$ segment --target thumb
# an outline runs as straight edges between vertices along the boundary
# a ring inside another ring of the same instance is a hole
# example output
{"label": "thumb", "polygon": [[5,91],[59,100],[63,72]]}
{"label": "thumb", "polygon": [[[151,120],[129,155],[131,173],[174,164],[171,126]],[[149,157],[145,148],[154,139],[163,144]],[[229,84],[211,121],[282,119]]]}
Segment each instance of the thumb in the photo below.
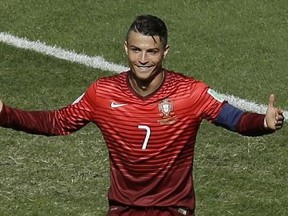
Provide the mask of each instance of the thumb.
{"label": "thumb", "polygon": [[268,107],[273,108],[275,107],[275,103],[276,101],[275,96],[276,95],[272,94],[269,96]]}
{"label": "thumb", "polygon": [[2,111],[3,107],[3,103],[0,99],[0,113]]}

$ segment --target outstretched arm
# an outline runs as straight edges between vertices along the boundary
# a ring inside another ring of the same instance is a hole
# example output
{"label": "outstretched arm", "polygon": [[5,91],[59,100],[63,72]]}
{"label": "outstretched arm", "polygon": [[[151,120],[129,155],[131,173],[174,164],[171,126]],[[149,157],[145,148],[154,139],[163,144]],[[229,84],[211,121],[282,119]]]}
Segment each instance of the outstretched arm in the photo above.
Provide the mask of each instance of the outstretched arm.
{"label": "outstretched arm", "polygon": [[275,97],[272,93],[269,98],[268,106],[266,114],[261,114],[250,112],[246,112],[239,109],[227,103],[224,104],[218,116],[215,120],[214,123],[232,131],[235,131],[243,135],[250,136],[256,136],[273,133],[275,131],[281,128],[284,122],[284,114],[283,116],[284,111],[280,109],[275,107]]}
{"label": "outstretched arm", "polygon": [[3,127],[26,132],[28,133],[35,134],[50,136],[61,135],[67,135],[81,128],[89,122],[91,113],[90,108],[83,103],[79,103],[68,106],[58,110],[44,111],[29,111],[13,108],[6,105],[0,101],[0,126]]}
{"label": "outstretched arm", "polygon": [[284,111],[283,110],[276,107],[275,106],[276,99],[274,94],[271,94],[269,97],[268,107],[266,113],[264,123],[265,127],[269,129],[274,131],[280,129],[282,126],[284,122],[284,114],[283,116]]}

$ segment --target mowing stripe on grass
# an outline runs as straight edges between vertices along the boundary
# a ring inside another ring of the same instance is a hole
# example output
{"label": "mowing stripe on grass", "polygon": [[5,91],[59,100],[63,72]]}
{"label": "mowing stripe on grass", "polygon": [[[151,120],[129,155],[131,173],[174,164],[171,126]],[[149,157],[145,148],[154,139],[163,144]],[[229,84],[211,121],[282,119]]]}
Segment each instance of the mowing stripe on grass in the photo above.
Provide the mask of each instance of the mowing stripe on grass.
{"label": "mowing stripe on grass", "polygon": [[[90,57],[84,54],[79,54],[73,51],[67,50],[54,46],[50,46],[43,43],[39,41],[34,42],[29,40],[25,38],[21,38],[17,37],[5,32],[0,32],[0,41],[18,48],[21,48],[31,50],[47,55],[77,63],[85,65],[91,67],[99,69],[118,73],[128,69],[127,67],[106,61],[103,57],[99,56]],[[230,103],[242,109],[255,112],[262,113],[266,113],[267,105],[257,104],[255,102],[249,101],[227,94],[220,94],[221,98],[222,97]],[[284,111],[285,121],[287,121],[288,117],[288,112]]]}

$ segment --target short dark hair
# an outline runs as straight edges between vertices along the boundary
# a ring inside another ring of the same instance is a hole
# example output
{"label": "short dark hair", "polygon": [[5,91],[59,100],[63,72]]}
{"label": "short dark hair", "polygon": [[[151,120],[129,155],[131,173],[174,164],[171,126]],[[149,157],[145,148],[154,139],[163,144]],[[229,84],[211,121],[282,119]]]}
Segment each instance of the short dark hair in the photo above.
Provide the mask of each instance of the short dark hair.
{"label": "short dark hair", "polygon": [[155,40],[153,36],[159,36],[160,40],[165,48],[168,42],[168,33],[166,25],[163,20],[155,16],[151,15],[141,15],[136,17],[135,21],[133,22],[128,30],[126,37],[126,41],[128,41],[129,35],[131,31],[137,32],[147,36],[151,36]]}

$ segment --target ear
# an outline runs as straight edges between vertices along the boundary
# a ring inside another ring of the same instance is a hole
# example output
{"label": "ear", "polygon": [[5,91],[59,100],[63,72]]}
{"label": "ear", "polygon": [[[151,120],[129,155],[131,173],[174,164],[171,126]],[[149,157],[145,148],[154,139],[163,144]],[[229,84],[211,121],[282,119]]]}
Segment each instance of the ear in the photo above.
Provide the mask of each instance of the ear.
{"label": "ear", "polygon": [[169,51],[170,47],[169,45],[166,45],[164,52],[164,54],[163,58],[165,58]]}
{"label": "ear", "polygon": [[128,45],[127,41],[124,41],[124,46],[126,54],[128,55]]}

